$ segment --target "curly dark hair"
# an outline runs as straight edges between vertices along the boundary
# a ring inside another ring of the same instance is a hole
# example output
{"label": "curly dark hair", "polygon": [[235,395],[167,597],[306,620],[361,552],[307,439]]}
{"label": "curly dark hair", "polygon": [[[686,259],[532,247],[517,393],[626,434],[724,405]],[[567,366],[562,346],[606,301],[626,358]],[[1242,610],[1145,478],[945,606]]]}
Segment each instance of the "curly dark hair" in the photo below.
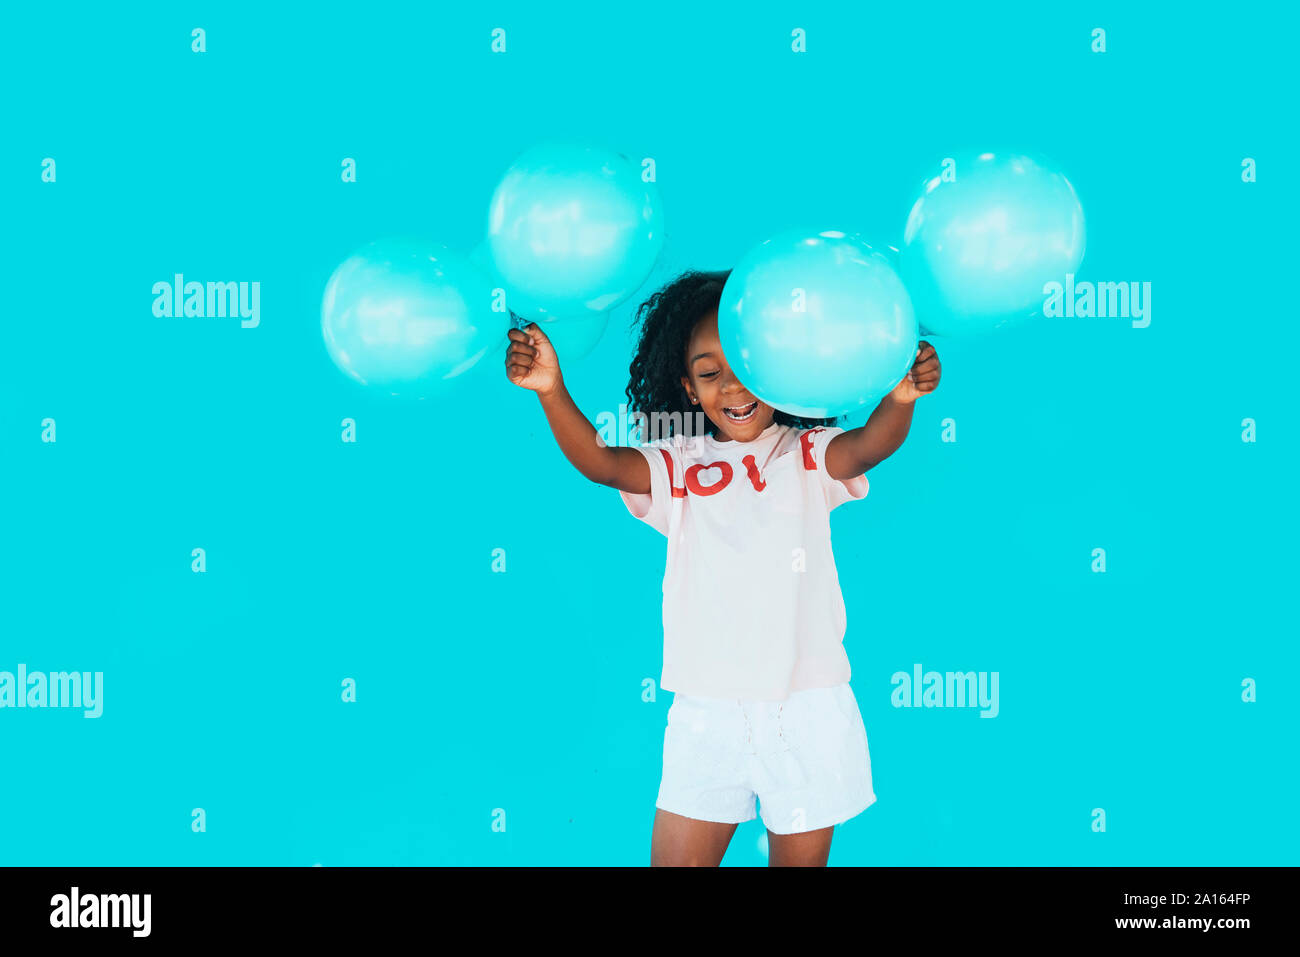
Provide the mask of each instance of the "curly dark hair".
{"label": "curly dark hair", "polygon": [[[662,414],[667,432],[653,437],[663,438],[676,432],[676,422],[690,423],[694,408],[679,379],[687,374],[685,353],[693,328],[701,317],[718,308],[723,288],[731,270],[706,272],[688,269],[651,295],[639,308],[630,326],[641,326],[637,349],[630,366],[630,380],[626,391],[629,413]],[[774,409],[774,421],[801,429],[835,424],[837,418],[821,419],[799,417]],[[716,435],[717,425],[704,415],[706,434]]]}

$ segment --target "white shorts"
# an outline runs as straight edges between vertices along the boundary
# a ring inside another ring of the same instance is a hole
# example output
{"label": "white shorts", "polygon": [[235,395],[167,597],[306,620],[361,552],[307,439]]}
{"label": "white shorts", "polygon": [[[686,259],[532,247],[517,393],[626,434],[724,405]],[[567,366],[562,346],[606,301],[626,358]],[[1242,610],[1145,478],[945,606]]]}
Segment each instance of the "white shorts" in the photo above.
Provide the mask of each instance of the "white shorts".
{"label": "white shorts", "polygon": [[755,818],[756,797],[765,827],[778,835],[822,829],[849,820],[875,802],[866,733],[854,694],[847,682],[837,686],[796,692],[783,702],[759,702],[676,695],[669,710],[664,742],[663,773],[656,807],[697,820],[740,824]]}

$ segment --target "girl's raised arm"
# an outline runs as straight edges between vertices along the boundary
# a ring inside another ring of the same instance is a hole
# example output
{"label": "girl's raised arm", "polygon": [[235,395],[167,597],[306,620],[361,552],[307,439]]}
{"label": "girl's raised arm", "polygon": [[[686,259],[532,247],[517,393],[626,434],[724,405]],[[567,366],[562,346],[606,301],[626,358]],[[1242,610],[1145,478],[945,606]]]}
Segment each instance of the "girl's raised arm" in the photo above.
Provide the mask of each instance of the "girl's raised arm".
{"label": "girl's raised arm", "polygon": [[505,363],[507,376],[514,384],[536,392],[557,442],[568,460],[589,480],[630,493],[648,494],[652,490],[649,466],[641,452],[634,448],[604,445],[595,428],[578,408],[564,385],[554,347],[535,322],[523,329],[510,329]]}

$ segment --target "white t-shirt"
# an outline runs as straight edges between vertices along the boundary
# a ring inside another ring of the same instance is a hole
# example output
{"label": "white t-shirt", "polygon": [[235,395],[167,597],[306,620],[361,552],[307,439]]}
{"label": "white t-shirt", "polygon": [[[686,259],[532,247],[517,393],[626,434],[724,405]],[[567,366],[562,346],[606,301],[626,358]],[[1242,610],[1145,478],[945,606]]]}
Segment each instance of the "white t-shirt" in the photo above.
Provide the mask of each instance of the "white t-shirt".
{"label": "white t-shirt", "polygon": [[619,493],[632,514],[667,536],[667,558],[663,589],[664,656],[661,688],[694,696],[780,701],[796,691],[831,686],[850,680],[850,665],[842,643],[847,619],[831,547],[829,512],[842,503],[865,497],[869,487],[865,474],[844,482],[830,478],[822,465],[827,444],[845,429],[834,427],[799,429],[774,422],[752,442],[718,441],[709,435],[675,436],[639,446],[651,469],[650,494]]}

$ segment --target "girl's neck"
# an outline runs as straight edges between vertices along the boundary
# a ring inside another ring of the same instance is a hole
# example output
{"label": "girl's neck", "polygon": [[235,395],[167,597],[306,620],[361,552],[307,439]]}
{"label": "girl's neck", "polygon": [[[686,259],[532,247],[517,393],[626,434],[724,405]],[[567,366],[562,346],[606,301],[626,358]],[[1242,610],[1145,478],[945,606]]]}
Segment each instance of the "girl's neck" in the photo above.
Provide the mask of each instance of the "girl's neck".
{"label": "girl's neck", "polygon": [[730,448],[750,445],[768,438],[781,426],[774,420],[753,439],[743,442],[728,438],[718,438],[716,434],[706,434],[706,439],[711,445],[723,448]]}

